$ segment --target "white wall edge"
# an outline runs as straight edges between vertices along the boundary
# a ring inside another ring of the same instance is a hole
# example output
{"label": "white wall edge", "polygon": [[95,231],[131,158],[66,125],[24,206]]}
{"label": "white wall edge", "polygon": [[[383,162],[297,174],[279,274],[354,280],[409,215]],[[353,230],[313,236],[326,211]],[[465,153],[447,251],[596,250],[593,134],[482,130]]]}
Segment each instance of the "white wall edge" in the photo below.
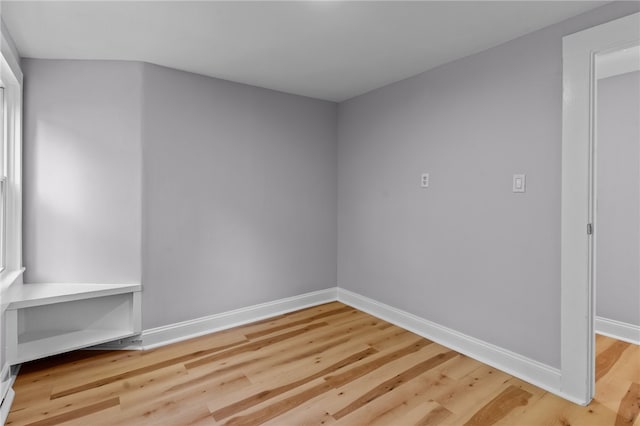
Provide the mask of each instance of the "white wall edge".
{"label": "white wall edge", "polygon": [[417,316],[344,289],[338,287],[338,301],[370,314],[435,342],[514,376],[575,403],[583,404],[585,403],[562,393],[561,386],[561,374],[560,370],[497,346],[472,337],[440,325]]}
{"label": "white wall edge", "polygon": [[595,319],[595,329],[596,333],[610,337],[636,345],[640,345],[640,326],[601,317],[597,316]]}
{"label": "white wall edge", "polygon": [[337,300],[337,287],[303,294],[234,310],[142,331],[141,335],[132,339],[123,339],[119,341],[93,347],[92,349],[107,350],[147,350],[235,327],[264,319]]}
{"label": "white wall edge", "polygon": [[9,363],[5,363],[0,373],[0,401],[5,399],[8,391],[11,387],[12,383],[11,371]]}
{"label": "white wall edge", "polygon": [[11,407],[15,394],[12,388],[9,388],[8,392],[2,402],[0,406],[0,424],[4,425],[8,417]]}
{"label": "white wall edge", "polygon": [[0,424],[4,425],[9,414],[15,394],[12,388],[13,383],[14,383],[19,370],[19,366],[13,368],[6,362],[0,373],[1,386],[0,393],[1,397],[0,410]]}

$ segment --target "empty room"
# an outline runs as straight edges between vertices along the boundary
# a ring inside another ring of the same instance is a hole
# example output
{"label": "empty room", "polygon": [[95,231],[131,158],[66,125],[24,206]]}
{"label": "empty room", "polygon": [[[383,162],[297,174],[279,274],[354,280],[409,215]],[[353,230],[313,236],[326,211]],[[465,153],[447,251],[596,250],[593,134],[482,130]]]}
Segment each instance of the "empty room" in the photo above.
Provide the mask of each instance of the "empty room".
{"label": "empty room", "polygon": [[640,1],[116,1],[0,0],[0,425],[365,425],[640,426]]}

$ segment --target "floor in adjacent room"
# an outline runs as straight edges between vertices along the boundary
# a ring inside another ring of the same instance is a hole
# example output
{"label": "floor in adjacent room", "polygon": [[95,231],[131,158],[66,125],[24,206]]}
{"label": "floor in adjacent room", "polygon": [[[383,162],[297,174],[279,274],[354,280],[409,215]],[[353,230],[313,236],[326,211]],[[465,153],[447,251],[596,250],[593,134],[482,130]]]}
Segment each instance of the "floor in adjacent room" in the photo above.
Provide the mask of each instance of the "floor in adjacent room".
{"label": "floor in adjacent room", "polygon": [[81,351],[24,364],[14,385],[16,395],[7,424],[14,425],[76,424],[80,425],[129,424],[177,425],[200,424],[250,425],[267,423],[275,425],[331,424],[352,425],[546,425],[605,426],[640,425],[640,347],[601,336],[597,336],[597,395],[587,408],[575,405],[514,377],[339,302],[334,302],[148,351]]}

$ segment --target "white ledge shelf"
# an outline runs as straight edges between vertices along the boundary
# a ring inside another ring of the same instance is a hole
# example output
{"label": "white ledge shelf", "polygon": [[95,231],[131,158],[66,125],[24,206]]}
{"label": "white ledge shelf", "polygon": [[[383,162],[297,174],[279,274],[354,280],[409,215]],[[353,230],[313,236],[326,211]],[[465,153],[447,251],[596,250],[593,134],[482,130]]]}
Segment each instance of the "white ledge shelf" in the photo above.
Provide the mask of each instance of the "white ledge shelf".
{"label": "white ledge shelf", "polygon": [[7,357],[10,364],[16,364],[135,335],[141,332],[141,284],[84,284],[46,283],[44,284],[23,284],[12,287],[7,291],[7,306],[5,314]]}
{"label": "white ledge shelf", "polygon": [[141,284],[95,284],[39,283],[37,284],[25,284],[10,287],[7,293],[8,310],[12,310],[72,301],[136,292],[141,291]]}
{"label": "white ledge shelf", "polygon": [[18,349],[15,361],[19,363],[28,361],[33,359],[34,355],[38,355],[38,357],[80,349],[115,340],[132,336],[131,330],[112,330],[86,329],[84,330],[57,330],[54,332],[30,332],[21,334],[19,337]]}

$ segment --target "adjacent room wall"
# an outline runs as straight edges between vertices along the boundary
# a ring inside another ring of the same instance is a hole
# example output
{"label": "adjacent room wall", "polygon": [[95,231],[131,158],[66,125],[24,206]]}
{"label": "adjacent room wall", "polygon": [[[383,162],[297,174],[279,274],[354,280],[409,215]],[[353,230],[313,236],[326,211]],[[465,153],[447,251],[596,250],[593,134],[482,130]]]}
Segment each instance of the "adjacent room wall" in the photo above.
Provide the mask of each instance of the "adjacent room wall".
{"label": "adjacent room wall", "polygon": [[43,60],[24,59],[22,63],[24,75],[24,157],[23,260],[26,267],[25,282],[59,282],[132,283],[141,282],[141,113],[142,65],[134,62]]}
{"label": "adjacent room wall", "polygon": [[[339,143],[338,286],[350,290],[554,367],[560,367],[560,221],[562,90],[562,36],[638,11],[637,3],[614,3],[467,58],[462,59],[339,104]],[[512,193],[512,174],[526,173],[526,193]],[[420,189],[420,173],[430,172],[430,188]]]}
{"label": "adjacent room wall", "polygon": [[337,189],[336,104],[206,77],[152,65],[144,65],[143,149],[144,153],[143,182],[143,328],[155,327],[336,286],[336,215]]}
{"label": "adjacent room wall", "polygon": [[638,71],[598,80],[598,117],[597,180],[598,208],[597,224],[596,314],[600,317],[640,326],[640,73]]}

